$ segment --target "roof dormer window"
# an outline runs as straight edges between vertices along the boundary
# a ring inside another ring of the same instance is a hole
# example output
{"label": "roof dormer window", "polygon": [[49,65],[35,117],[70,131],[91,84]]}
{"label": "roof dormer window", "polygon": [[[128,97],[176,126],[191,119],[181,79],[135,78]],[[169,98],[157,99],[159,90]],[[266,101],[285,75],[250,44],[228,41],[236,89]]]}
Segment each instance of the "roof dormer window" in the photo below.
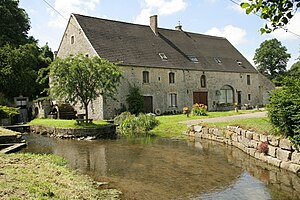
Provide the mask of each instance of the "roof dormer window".
{"label": "roof dormer window", "polygon": [[199,62],[196,56],[190,55],[188,55],[189,60],[194,63],[199,63]]}
{"label": "roof dormer window", "polygon": [[166,55],[164,54],[166,53],[159,53],[159,55],[162,60],[163,61],[167,61],[168,59]]}
{"label": "roof dormer window", "polygon": [[222,61],[219,59],[215,57],[214,58],[215,62],[220,65],[222,64]]}
{"label": "roof dormer window", "polygon": [[241,67],[245,68],[245,67],[241,61],[239,60],[235,60],[239,67]]}

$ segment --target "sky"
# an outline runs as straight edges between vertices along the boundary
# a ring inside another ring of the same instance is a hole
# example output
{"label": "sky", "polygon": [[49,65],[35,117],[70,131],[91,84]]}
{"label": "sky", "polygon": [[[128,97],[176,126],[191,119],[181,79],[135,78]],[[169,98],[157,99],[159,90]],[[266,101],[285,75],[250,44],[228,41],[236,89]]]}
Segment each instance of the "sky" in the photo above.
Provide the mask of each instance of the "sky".
{"label": "sky", "polygon": [[[39,40],[41,47],[47,43],[53,51],[58,50],[59,45],[71,13],[73,13],[114,20],[139,24],[149,25],[149,17],[152,15],[158,15],[158,26],[161,28],[173,29],[180,23],[185,31],[196,33],[225,37],[254,65],[253,60],[256,50],[262,42],[273,38],[277,38],[292,56],[288,64],[288,68],[294,63],[300,54],[300,16],[300,12],[297,12],[288,25],[288,30],[299,35],[297,36],[281,29],[269,34],[260,34],[259,29],[264,26],[266,22],[254,14],[246,15],[244,10],[229,0],[29,0],[28,0],[20,0],[19,7],[24,8],[29,16],[31,24],[30,35]],[[239,4],[241,0],[235,0]]]}

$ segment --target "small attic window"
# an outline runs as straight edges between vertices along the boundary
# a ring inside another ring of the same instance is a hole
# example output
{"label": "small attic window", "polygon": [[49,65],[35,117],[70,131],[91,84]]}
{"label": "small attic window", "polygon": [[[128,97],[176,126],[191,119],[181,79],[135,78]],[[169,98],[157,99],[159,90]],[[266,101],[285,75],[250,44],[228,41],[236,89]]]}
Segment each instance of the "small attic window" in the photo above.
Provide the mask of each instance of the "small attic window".
{"label": "small attic window", "polygon": [[220,65],[222,64],[222,61],[219,59],[215,57],[214,58],[215,62]]}
{"label": "small attic window", "polygon": [[159,55],[162,60],[163,61],[167,61],[168,59],[166,55],[164,54],[166,53],[159,53]]}
{"label": "small attic window", "polygon": [[71,37],[71,42],[70,40],[71,44],[74,44],[75,40],[75,36],[73,34]]}
{"label": "small attic window", "polygon": [[199,63],[199,62],[196,56],[190,55],[188,55],[189,60],[194,63]]}
{"label": "small attic window", "polygon": [[245,68],[245,67],[241,61],[239,60],[235,60],[238,65],[239,66]]}

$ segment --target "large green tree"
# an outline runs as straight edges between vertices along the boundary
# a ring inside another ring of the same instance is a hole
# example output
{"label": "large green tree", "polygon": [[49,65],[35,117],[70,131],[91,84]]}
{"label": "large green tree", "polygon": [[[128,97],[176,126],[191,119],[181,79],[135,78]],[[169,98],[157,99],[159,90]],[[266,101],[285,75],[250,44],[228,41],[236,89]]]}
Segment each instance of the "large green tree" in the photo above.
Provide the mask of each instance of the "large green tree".
{"label": "large green tree", "polygon": [[8,44],[16,46],[32,42],[32,38],[28,37],[28,32],[30,29],[30,23],[29,18],[27,14],[24,9],[18,7],[20,1],[16,0],[1,0],[0,3],[0,47],[5,46],[3,45]]}
{"label": "large green tree", "polygon": [[259,48],[257,49],[256,50],[254,58],[254,62],[259,72],[263,74],[271,80],[276,80],[274,79],[278,78],[286,72],[286,69],[287,63],[290,57],[291,57],[289,53],[287,53],[287,48],[281,44],[281,42],[276,39],[270,39],[272,40],[267,40],[261,43]]}
{"label": "large green tree", "polygon": [[265,27],[260,28],[261,33],[269,33],[281,27],[284,28],[295,14],[300,6],[300,0],[249,0],[241,3],[241,7],[245,9],[247,14],[252,13],[258,14],[261,18],[271,22],[271,24],[270,25],[266,24]]}
{"label": "large green tree", "polygon": [[288,75],[291,76],[298,78],[300,77],[300,55],[297,60],[299,60],[295,63],[294,63],[288,71]]}
{"label": "large green tree", "polygon": [[21,95],[29,97],[33,99],[40,95],[43,91],[45,87],[48,87],[48,83],[44,83],[40,84],[36,80],[38,76],[38,72],[41,68],[45,68],[51,63],[52,59],[49,55],[49,48],[46,44],[44,47],[40,48],[34,43],[29,44],[21,45],[17,48],[12,46],[8,44],[1,48],[0,49],[0,93],[4,94],[8,98],[10,98]]}
{"label": "large green tree", "polygon": [[85,110],[86,114],[86,123],[88,120],[88,105],[94,100],[101,95],[109,96],[112,97],[116,91],[118,85],[122,76],[119,67],[108,61],[96,56],[92,58],[87,57],[82,54],[79,54],[75,56],[71,55],[64,59],[58,58],[49,66],[50,70],[50,93],[52,98],[65,101],[71,103],[80,103]]}
{"label": "large green tree", "polygon": [[53,54],[47,44],[40,48],[38,45],[36,40],[32,37],[28,36],[28,32],[30,28],[30,22],[27,14],[24,9],[18,7],[20,2],[17,0],[1,0],[0,3],[0,99],[1,102],[7,102],[6,99],[11,100],[13,97],[21,94],[29,97],[32,99],[40,96],[45,87],[48,87],[48,83],[45,82],[42,84],[36,82],[36,78],[38,77],[38,71],[43,68],[46,68],[52,60]]}

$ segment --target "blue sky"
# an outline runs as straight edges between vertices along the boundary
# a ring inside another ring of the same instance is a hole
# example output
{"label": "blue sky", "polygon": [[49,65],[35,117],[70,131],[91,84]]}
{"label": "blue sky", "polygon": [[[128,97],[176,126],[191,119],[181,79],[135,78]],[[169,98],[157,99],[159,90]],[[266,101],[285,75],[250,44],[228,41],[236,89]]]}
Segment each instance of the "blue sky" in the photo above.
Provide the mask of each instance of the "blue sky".
{"label": "blue sky", "polygon": [[[251,63],[256,50],[263,41],[267,39],[276,38],[287,48],[292,57],[288,65],[289,68],[300,54],[300,38],[290,33],[283,30],[278,30],[271,34],[267,34],[261,35],[258,30],[267,22],[254,15],[246,15],[242,9],[229,0],[126,0],[45,0],[60,13],[64,18],[58,14],[43,0],[20,0],[20,7],[24,8],[29,15],[31,22],[31,29],[29,33],[39,40],[40,45],[44,45],[47,41],[53,51],[57,50],[71,12],[75,13],[108,19],[148,25],[149,23],[149,16],[156,14],[158,15],[158,27],[172,29],[180,22],[184,31],[226,37]],[[300,35],[300,14],[298,11],[288,26],[288,30]],[[234,0],[239,3],[241,0]]]}

